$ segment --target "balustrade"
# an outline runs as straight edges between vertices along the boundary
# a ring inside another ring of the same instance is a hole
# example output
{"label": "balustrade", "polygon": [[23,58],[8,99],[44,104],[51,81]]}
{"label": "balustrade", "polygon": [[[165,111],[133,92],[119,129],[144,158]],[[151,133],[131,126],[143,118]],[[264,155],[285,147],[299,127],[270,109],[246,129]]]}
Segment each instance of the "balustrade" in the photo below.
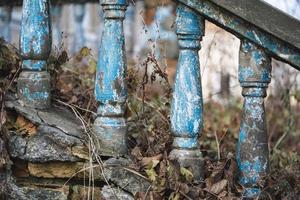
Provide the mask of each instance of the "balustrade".
{"label": "balustrade", "polygon": [[52,19],[53,39],[54,42],[53,42],[55,46],[59,46],[62,42],[62,38],[61,23],[62,10],[62,6],[53,6],[51,12]]}
{"label": "balustrade", "polygon": [[[171,131],[174,137],[172,150],[169,155],[171,159],[177,160],[181,166],[192,170],[195,181],[201,181],[204,177],[204,164],[198,138],[201,134],[203,126],[203,102],[198,51],[202,48],[200,42],[204,34],[205,25],[204,20],[208,19],[237,35],[241,40],[238,75],[244,99],[244,103],[237,148],[237,159],[240,175],[239,181],[245,187],[244,196],[252,198],[257,197],[260,193],[260,182],[268,174],[269,161],[268,142],[264,102],[267,87],[271,80],[271,56],[278,58],[300,69],[300,51],[297,47],[283,41],[279,34],[275,37],[267,32],[220,8],[221,5],[213,4],[209,1],[187,1],[179,0],[176,12],[176,32],[178,37],[179,51],[179,56],[173,94],[171,113]],[[99,104],[97,115],[94,125],[94,130],[99,140],[100,150],[103,155],[126,156],[128,151],[126,138],[127,130],[126,121],[124,117],[125,105],[127,98],[127,92],[125,80],[126,70],[126,60],[123,22],[128,4],[128,0],[100,0],[104,13],[104,23],[99,50],[99,56],[95,84],[95,97]],[[27,106],[43,109],[48,108],[50,104],[50,76],[47,70],[47,62],[51,49],[51,27],[48,0],[24,0],[20,40],[20,49],[23,61],[21,74],[18,79],[18,94],[21,101]],[[84,12],[83,4],[75,7],[77,44],[76,49],[83,46],[82,23]],[[9,23],[11,7],[1,8],[1,21]],[[138,1],[137,5],[143,5],[143,1]],[[132,7],[129,14],[133,18]],[[134,18],[139,18],[137,11]]]}
{"label": "balustrade", "polygon": [[11,20],[12,8],[14,7],[10,6],[6,6],[4,7],[0,7],[0,28],[2,31],[1,36],[6,40],[9,42],[11,41],[11,29],[10,24]]}
{"label": "balustrade", "polygon": [[85,6],[82,4],[77,4],[79,5],[74,5],[74,9],[75,25],[75,32],[74,36],[73,47],[71,51],[74,51],[71,53],[75,53],[75,52],[80,50],[85,44],[85,39],[83,27],[83,21],[85,13]]}

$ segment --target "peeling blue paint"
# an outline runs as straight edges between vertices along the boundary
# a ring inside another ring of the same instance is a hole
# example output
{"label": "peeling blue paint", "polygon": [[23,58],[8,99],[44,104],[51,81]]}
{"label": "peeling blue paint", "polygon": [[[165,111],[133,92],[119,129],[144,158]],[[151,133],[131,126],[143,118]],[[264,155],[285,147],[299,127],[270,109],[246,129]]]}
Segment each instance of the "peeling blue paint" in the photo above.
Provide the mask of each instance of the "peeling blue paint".
{"label": "peeling blue paint", "polygon": [[174,86],[171,117],[171,128],[172,132],[176,138],[173,145],[179,148],[199,148],[199,145],[197,139],[203,128],[203,101],[202,92],[198,51],[200,50],[200,41],[204,33],[204,20],[189,9],[189,8],[179,5],[177,8],[177,16],[176,20],[177,28],[177,33],[179,41],[179,45],[180,49]]}
{"label": "peeling blue paint", "polygon": [[242,18],[239,18],[235,15],[221,8],[213,2],[209,1],[185,0],[177,0],[181,3],[187,6],[192,8],[200,15],[211,21],[216,24],[222,27],[238,37],[242,39],[246,39],[262,47],[267,50],[269,54],[280,60],[281,60],[290,64],[294,67],[299,70],[300,68],[300,54],[299,49],[295,48],[294,46],[287,43],[260,29],[254,25],[246,21]]}
{"label": "peeling blue paint", "polygon": [[270,64],[271,60],[269,56],[260,48],[256,45],[248,41],[244,41],[241,43],[240,54],[242,54],[244,58],[240,60],[239,66],[239,70],[238,74],[240,83],[242,84],[251,82],[256,84],[259,83],[263,83],[268,84],[271,80],[271,73],[270,75],[271,66]]}
{"label": "peeling blue paint", "polygon": [[252,68],[250,67],[245,67],[241,65],[239,67],[240,69],[238,73],[239,81],[242,82],[248,79],[254,75],[254,72]]}
{"label": "peeling blue paint", "polygon": [[46,60],[24,60],[23,63],[23,69],[26,69],[36,71],[41,71],[46,69],[47,64]]}
{"label": "peeling blue paint", "polygon": [[243,199],[243,197],[250,198],[256,198],[260,196],[261,190],[258,188],[245,188],[244,192],[242,196]]}
{"label": "peeling blue paint", "polygon": [[198,137],[188,138],[179,137],[175,137],[173,142],[173,146],[178,148],[189,149],[199,148],[199,146]]}
{"label": "peeling blue paint", "polygon": [[126,64],[124,47],[124,38],[122,21],[109,19],[106,18],[104,22],[104,31],[102,35],[102,38],[99,51],[99,57],[97,69],[96,82],[95,89],[96,89],[95,93],[97,101],[104,101],[108,100],[115,101],[125,102],[127,95],[126,86],[124,81],[126,68]]}
{"label": "peeling blue paint", "polygon": [[263,50],[249,41],[242,41],[239,58],[240,62],[239,67],[239,80],[243,90],[244,101],[243,112],[240,128],[239,140],[237,147],[237,162],[240,174],[240,183],[246,188],[243,195],[250,198],[256,197],[260,192],[258,182],[267,175],[269,163],[268,152],[268,142],[265,112],[264,105],[264,98],[266,95],[266,89],[271,80],[271,60]]}
{"label": "peeling blue paint", "polygon": [[33,102],[37,100],[47,100],[49,97],[49,93],[47,92],[32,92],[27,88],[22,88],[24,89],[20,91],[28,100]]}
{"label": "peeling blue paint", "polygon": [[23,4],[22,15],[21,29],[20,38],[20,46],[21,54],[25,59],[29,59],[42,60],[47,59],[50,53],[51,49],[51,26],[49,14],[49,0],[24,0]]}
{"label": "peeling blue paint", "polygon": [[239,136],[239,140],[242,142],[245,142],[247,138],[247,132],[244,132],[246,131],[242,128],[241,128]]}
{"label": "peeling blue paint", "polygon": [[171,160],[177,160],[180,166],[190,168],[194,176],[194,180],[197,182],[203,180],[204,176],[204,163],[199,143],[198,138],[202,131],[203,127],[203,101],[201,81],[199,57],[198,52],[201,47],[200,42],[204,34],[204,28],[205,24],[204,19],[189,8],[181,4],[178,4],[176,12],[176,30],[179,48],[179,56],[173,90],[173,94],[171,110],[171,133],[173,134],[174,138],[172,146],[172,150],[169,155]]}
{"label": "peeling blue paint", "polygon": [[128,2],[124,0],[101,0],[100,2],[104,11],[104,26],[99,51],[99,58],[97,68],[95,84],[95,98],[99,103],[98,112],[97,110],[98,116],[94,123],[94,129],[98,137],[101,144],[101,151],[103,152],[109,150],[112,155],[127,155],[126,135],[127,131],[124,116],[125,105],[127,97],[127,89],[125,81],[126,71],[127,66],[126,61],[125,45],[123,27],[123,21],[125,16],[125,12]]}
{"label": "peeling blue paint", "polygon": [[46,71],[47,65],[46,60],[48,59],[51,49],[51,29],[49,7],[49,0],[24,0],[23,2],[21,27],[20,38],[20,50],[23,61],[22,66],[22,71],[18,79],[18,93],[20,100],[25,104],[23,105],[42,109],[50,107],[50,74]]}

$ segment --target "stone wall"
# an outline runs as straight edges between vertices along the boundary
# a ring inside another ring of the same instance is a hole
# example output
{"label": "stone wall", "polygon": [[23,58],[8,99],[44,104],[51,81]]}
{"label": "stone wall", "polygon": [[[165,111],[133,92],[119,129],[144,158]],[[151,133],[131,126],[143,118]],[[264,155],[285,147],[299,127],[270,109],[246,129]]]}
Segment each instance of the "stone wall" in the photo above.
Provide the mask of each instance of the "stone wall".
{"label": "stone wall", "polygon": [[132,164],[130,160],[124,158],[114,159],[116,158],[95,157],[96,153],[91,153],[90,145],[92,141],[88,136],[91,137],[92,133],[85,132],[80,121],[75,117],[73,113],[62,108],[53,107],[48,110],[37,110],[25,107],[19,103],[17,99],[12,94],[6,96],[5,102],[6,118],[5,126],[2,127],[0,143],[0,199],[17,200],[71,200],[94,199],[133,199],[138,192],[146,192],[150,185],[148,180],[128,169],[128,167]]}

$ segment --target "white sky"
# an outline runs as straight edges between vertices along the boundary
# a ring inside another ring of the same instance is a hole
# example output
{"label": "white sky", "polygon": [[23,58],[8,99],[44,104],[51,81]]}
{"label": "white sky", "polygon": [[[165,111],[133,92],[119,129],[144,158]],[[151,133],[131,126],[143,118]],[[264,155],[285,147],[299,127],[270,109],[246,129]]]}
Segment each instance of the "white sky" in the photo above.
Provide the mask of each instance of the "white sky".
{"label": "white sky", "polygon": [[300,0],[262,0],[281,10],[291,15],[299,20],[300,20]]}

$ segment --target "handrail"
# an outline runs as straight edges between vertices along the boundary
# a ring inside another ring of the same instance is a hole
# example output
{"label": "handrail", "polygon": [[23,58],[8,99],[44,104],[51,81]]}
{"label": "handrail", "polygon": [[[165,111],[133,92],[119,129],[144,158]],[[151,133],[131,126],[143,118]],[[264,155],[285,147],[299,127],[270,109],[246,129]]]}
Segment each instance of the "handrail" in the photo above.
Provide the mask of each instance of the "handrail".
{"label": "handrail", "polygon": [[[243,112],[240,127],[236,158],[239,171],[239,181],[244,187],[243,197],[250,198],[258,198],[261,192],[260,187],[265,183],[263,179],[267,176],[269,169],[268,139],[264,103],[264,99],[267,95],[266,91],[271,79],[271,57],[274,57],[291,65],[300,71],[300,53],[299,42],[300,22],[278,11],[259,0],[248,1],[242,0],[173,0],[178,3],[176,22],[180,51],[172,103],[171,121],[172,133],[174,137],[173,148],[169,158],[174,158],[174,151],[178,156],[176,158],[181,166],[191,168],[197,180],[201,179],[203,168],[201,163],[202,155],[198,153],[200,148],[197,139],[203,125],[202,112],[202,106],[201,83],[193,80],[201,80],[196,69],[199,68],[199,57],[193,52],[200,49],[197,43],[204,36],[196,33],[204,33],[205,26],[203,18],[218,25],[237,36],[241,41],[239,56],[239,63],[238,76],[244,99]],[[258,18],[272,16],[273,11],[275,19],[287,20],[286,24],[280,23],[273,27],[266,25],[264,21]],[[263,14],[260,9],[254,10],[251,4],[255,4],[269,10]],[[293,24],[295,27],[287,27],[288,23]]]}
{"label": "handrail", "polygon": [[[178,37],[179,53],[171,110],[171,131],[174,137],[172,150],[169,157],[178,161],[181,166],[192,170],[195,181],[201,181],[204,177],[203,169],[205,164],[201,153],[198,139],[203,127],[203,101],[201,81],[199,56],[198,52],[201,47],[200,42],[205,33],[205,18],[237,36],[241,40],[238,75],[244,99],[244,103],[237,147],[237,162],[240,174],[239,181],[245,188],[243,196],[251,198],[257,197],[260,193],[261,179],[267,175],[269,166],[266,119],[264,104],[264,99],[267,95],[266,91],[271,79],[271,56],[288,63],[300,71],[300,48],[298,34],[300,27],[300,22],[280,12],[259,0],[254,0],[250,3],[244,0],[173,0],[178,3],[176,14],[176,32]],[[128,4],[128,0],[100,0],[104,13],[104,23],[95,82],[95,97],[99,104],[97,115],[93,129],[97,136],[103,155],[122,156],[127,156],[127,127],[125,117],[125,104],[127,99],[126,76],[126,61],[123,22]],[[20,100],[24,102],[24,105],[40,109],[50,108],[50,76],[46,69],[46,61],[49,56],[51,48],[51,28],[49,6],[49,0],[24,0],[20,40],[20,49],[23,61],[21,73],[18,80],[18,92]],[[290,30],[288,26],[282,22],[273,27],[257,18],[271,16],[275,18],[289,21],[295,30]],[[263,14],[261,9],[249,11],[248,6],[254,3],[271,10]],[[78,23],[82,22],[82,11],[80,7],[78,14]],[[54,2],[94,2],[93,0],[85,1],[58,1]]]}
{"label": "handrail", "polygon": [[[93,3],[99,3],[99,0],[51,0],[51,4],[54,5],[58,5],[74,3],[78,4]],[[0,0],[0,6],[22,6],[23,0]]]}
{"label": "handrail", "polygon": [[[289,64],[298,70],[300,69],[300,46],[299,42],[300,22],[265,3],[260,0],[252,0],[245,4],[246,0],[238,1],[240,0],[224,0],[220,1],[216,0],[174,0],[191,8],[211,22],[218,25],[233,34],[240,38],[246,38],[267,50],[269,54],[277,59]],[[282,18],[283,22],[274,24],[273,27],[264,25],[265,21],[258,19],[261,17],[268,18],[264,20],[269,20],[271,13],[275,14],[275,19]],[[254,10],[248,7],[249,4],[255,4],[264,5],[264,9],[271,9],[263,14],[258,10]],[[287,35],[283,32],[289,33]]]}

